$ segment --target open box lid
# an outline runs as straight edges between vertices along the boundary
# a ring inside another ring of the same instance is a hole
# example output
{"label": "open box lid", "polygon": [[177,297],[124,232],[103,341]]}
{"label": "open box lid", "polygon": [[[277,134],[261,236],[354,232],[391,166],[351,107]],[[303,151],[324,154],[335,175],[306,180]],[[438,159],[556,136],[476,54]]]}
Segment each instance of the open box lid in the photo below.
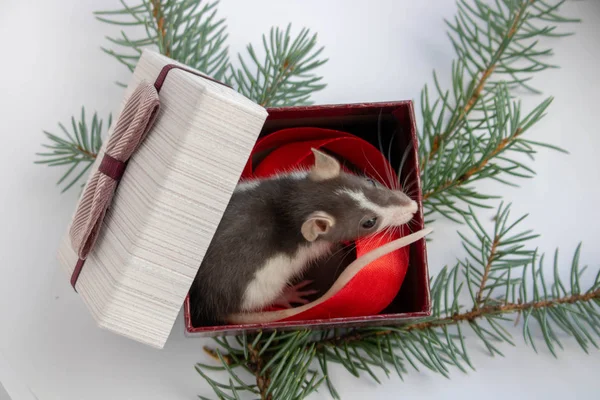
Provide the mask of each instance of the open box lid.
{"label": "open box lid", "polygon": [[[159,94],[160,108],[156,119],[146,138],[130,159],[105,216],[95,246],[86,259],[77,280],[76,289],[99,326],[154,347],[162,348],[166,341],[259,134],[267,117],[266,110],[227,86],[200,75],[201,73],[154,52],[144,50],[127,88],[118,114],[142,80],[154,83],[164,78]],[[78,262],[78,256],[67,233],[60,244],[58,259],[68,274],[72,275]],[[108,140],[106,140],[90,171],[90,178],[99,169]],[[108,134],[113,134],[114,122]],[[186,69],[172,68],[173,64]]]}

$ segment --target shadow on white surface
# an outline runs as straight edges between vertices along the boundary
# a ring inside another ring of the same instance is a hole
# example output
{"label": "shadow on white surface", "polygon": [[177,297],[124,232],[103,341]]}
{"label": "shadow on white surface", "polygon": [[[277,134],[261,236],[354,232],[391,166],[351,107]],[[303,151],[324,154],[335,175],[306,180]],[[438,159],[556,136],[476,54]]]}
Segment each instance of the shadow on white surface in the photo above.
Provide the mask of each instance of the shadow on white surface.
{"label": "shadow on white surface", "polygon": [[4,388],[4,387],[0,381],[0,400],[11,400],[11,398],[8,394]]}

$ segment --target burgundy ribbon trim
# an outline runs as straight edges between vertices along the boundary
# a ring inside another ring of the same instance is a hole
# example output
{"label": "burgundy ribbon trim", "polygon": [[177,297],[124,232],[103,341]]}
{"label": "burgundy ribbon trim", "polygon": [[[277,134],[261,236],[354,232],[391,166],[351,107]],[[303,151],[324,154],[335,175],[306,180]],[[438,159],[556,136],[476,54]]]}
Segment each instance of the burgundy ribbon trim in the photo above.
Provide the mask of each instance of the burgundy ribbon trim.
{"label": "burgundy ribbon trim", "polygon": [[154,84],[157,91],[160,92],[163,84],[169,72],[174,69],[179,69],[188,72],[205,79],[219,84],[227,87],[232,88],[231,86],[202,74],[187,68],[174,64],[169,64],[164,66],[158,76]]}
{"label": "burgundy ribbon trim", "polygon": [[70,282],[74,290],[77,292],[76,287],[76,283],[82,270],[85,260],[83,259],[78,259],[74,270],[71,277]]}
{"label": "burgundy ribbon trim", "polygon": [[[118,183],[122,177],[126,169],[127,163],[116,159],[105,153],[99,167],[98,171],[114,180]],[[168,64],[162,68],[154,83],[155,90],[159,93],[167,77],[168,73],[174,69],[179,69],[224,86],[231,88],[231,86],[190,69],[174,64]],[[81,273],[86,259],[79,258],[76,264],[70,280],[71,285],[76,292],[76,284]]]}
{"label": "burgundy ribbon trim", "polygon": [[99,167],[98,171],[111,178],[116,181],[119,181],[123,175],[126,167],[126,163],[121,161],[114,158],[108,154],[105,154]]}

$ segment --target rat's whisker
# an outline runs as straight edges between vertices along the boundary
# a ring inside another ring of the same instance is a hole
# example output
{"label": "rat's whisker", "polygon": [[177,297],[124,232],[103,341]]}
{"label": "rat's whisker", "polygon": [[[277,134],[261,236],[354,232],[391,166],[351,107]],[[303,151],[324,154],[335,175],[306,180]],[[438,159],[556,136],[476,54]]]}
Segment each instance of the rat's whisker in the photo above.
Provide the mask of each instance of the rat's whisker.
{"label": "rat's whisker", "polygon": [[413,231],[413,230],[418,228],[418,222],[416,220],[412,219],[407,223],[408,230],[409,229],[412,233]]}
{"label": "rat's whisker", "polygon": [[369,235],[364,238],[364,246],[367,247],[369,246],[372,241],[374,237],[374,235]]}
{"label": "rat's whisker", "polygon": [[[383,158],[387,176],[388,176],[388,181],[386,182],[391,189],[396,189],[396,184],[393,178],[391,171],[391,166],[388,161],[385,160],[383,145],[382,136],[382,131],[381,127],[382,123],[382,114],[383,110],[380,110],[377,123],[377,132],[379,149],[382,157]],[[388,151],[388,156],[387,160],[390,160],[390,154]]]}
{"label": "rat's whisker", "polygon": [[388,234],[391,227],[389,226],[386,227],[376,234],[373,235],[373,241],[377,243],[377,247],[379,247],[381,244],[386,238],[386,237]]}
{"label": "rat's whisker", "polygon": [[365,247],[369,247],[377,237],[379,233],[380,232],[375,232],[365,237],[366,243],[365,242]]}
{"label": "rat's whisker", "polygon": [[409,190],[404,192],[408,197],[416,201],[418,196],[418,189],[415,187],[414,187]]}
{"label": "rat's whisker", "polygon": [[391,162],[392,156],[391,158],[392,146],[396,135],[394,134],[391,139],[389,143],[387,155],[387,159],[388,161],[386,164],[386,168],[390,181],[393,182],[393,189],[396,190],[402,189],[400,187],[399,175],[396,176],[396,179],[392,178],[394,177],[394,172],[395,172],[392,166],[391,167]]}
{"label": "rat's whisker", "polygon": [[[366,155],[366,154],[364,151],[364,149],[362,149],[362,152],[365,159],[373,171],[375,172],[381,183],[385,185],[387,183],[386,179],[383,178],[379,172],[373,165]],[[366,169],[364,172],[364,175],[369,176],[366,172]]]}
{"label": "rat's whisker", "polygon": [[[413,186],[412,185],[416,184],[417,180],[416,177],[412,179],[411,178],[411,176],[416,172],[414,171],[410,171],[404,178],[403,183],[402,181],[402,186],[405,190],[409,190],[407,189]],[[409,180],[410,178],[411,179],[409,185],[407,185],[407,183]]]}
{"label": "rat's whisker", "polygon": [[416,196],[418,192],[416,187],[415,187],[403,192],[410,198],[414,200],[416,200]]}
{"label": "rat's whisker", "polygon": [[[366,215],[359,220],[361,221],[358,221],[358,225],[356,229],[356,237],[359,238],[360,236],[360,228],[365,219],[370,217],[367,215]],[[371,235],[367,235],[362,239],[369,239],[367,238]]]}
{"label": "rat's whisker", "polygon": [[411,194],[416,195],[418,192],[418,188],[417,183],[418,182],[414,181],[410,183],[409,187],[409,191]]}
{"label": "rat's whisker", "polygon": [[410,139],[407,144],[407,146],[404,151],[401,161],[398,168],[397,175],[400,177],[405,163],[411,150],[413,150],[412,141],[412,139]]}
{"label": "rat's whisker", "polygon": [[[394,134],[389,144],[388,151],[387,159],[388,161],[387,165],[390,172],[389,171],[390,176],[395,177],[394,182],[395,190],[401,190],[401,188],[400,175],[397,174],[395,169],[392,165],[392,149],[396,136],[394,131]],[[393,148],[397,148],[397,145],[396,147]]]}
{"label": "rat's whisker", "polygon": [[340,261],[336,265],[334,272],[334,276],[337,277],[340,267],[342,267],[343,263],[346,258],[351,252],[355,250],[356,246],[356,241],[351,242],[346,244],[339,243],[337,249],[333,252],[325,259],[315,260],[311,263],[313,268],[326,264],[332,260],[339,255]]}
{"label": "rat's whisker", "polygon": [[389,230],[389,228],[386,228],[375,238],[376,246],[377,247],[381,246],[381,243],[385,240]]}
{"label": "rat's whisker", "polygon": [[355,246],[355,244],[356,243],[352,242],[351,243],[343,245],[336,251],[329,256],[325,261],[326,262],[328,262],[329,261],[339,253],[343,251],[349,247]]}
{"label": "rat's whisker", "polygon": [[410,192],[414,194],[418,189],[417,182],[413,180],[408,185],[404,185],[404,191],[405,193]]}
{"label": "rat's whisker", "polygon": [[359,221],[357,225],[356,237],[360,237],[360,228],[365,219],[369,217],[367,216],[363,216]]}
{"label": "rat's whisker", "polygon": [[409,171],[404,178],[402,183],[403,187],[409,187],[414,184],[416,184],[417,178],[416,180],[416,175],[412,175],[416,172],[414,171]]}
{"label": "rat's whisker", "polygon": [[337,276],[340,268],[344,262],[345,258],[356,248],[356,244],[354,241],[351,246],[346,246],[350,248],[341,256],[340,260],[335,269],[334,274],[335,279],[337,279]]}

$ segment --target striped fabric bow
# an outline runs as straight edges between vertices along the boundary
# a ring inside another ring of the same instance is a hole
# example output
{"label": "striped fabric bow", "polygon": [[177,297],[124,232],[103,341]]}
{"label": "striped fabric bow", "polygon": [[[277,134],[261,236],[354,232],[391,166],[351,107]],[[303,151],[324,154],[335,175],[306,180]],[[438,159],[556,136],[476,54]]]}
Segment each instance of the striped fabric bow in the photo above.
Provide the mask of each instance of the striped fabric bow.
{"label": "striped fabric bow", "polygon": [[85,187],[75,212],[69,233],[72,246],[79,258],[71,279],[71,283],[74,288],[84,261],[93,248],[99,233],[102,223],[115,191],[118,183],[122,176],[127,162],[140,145],[153,125],[159,108],[159,99],[157,90],[154,85],[144,80],[139,85],[128,99],[116,123],[113,133],[108,140],[104,156],[98,169]]}

